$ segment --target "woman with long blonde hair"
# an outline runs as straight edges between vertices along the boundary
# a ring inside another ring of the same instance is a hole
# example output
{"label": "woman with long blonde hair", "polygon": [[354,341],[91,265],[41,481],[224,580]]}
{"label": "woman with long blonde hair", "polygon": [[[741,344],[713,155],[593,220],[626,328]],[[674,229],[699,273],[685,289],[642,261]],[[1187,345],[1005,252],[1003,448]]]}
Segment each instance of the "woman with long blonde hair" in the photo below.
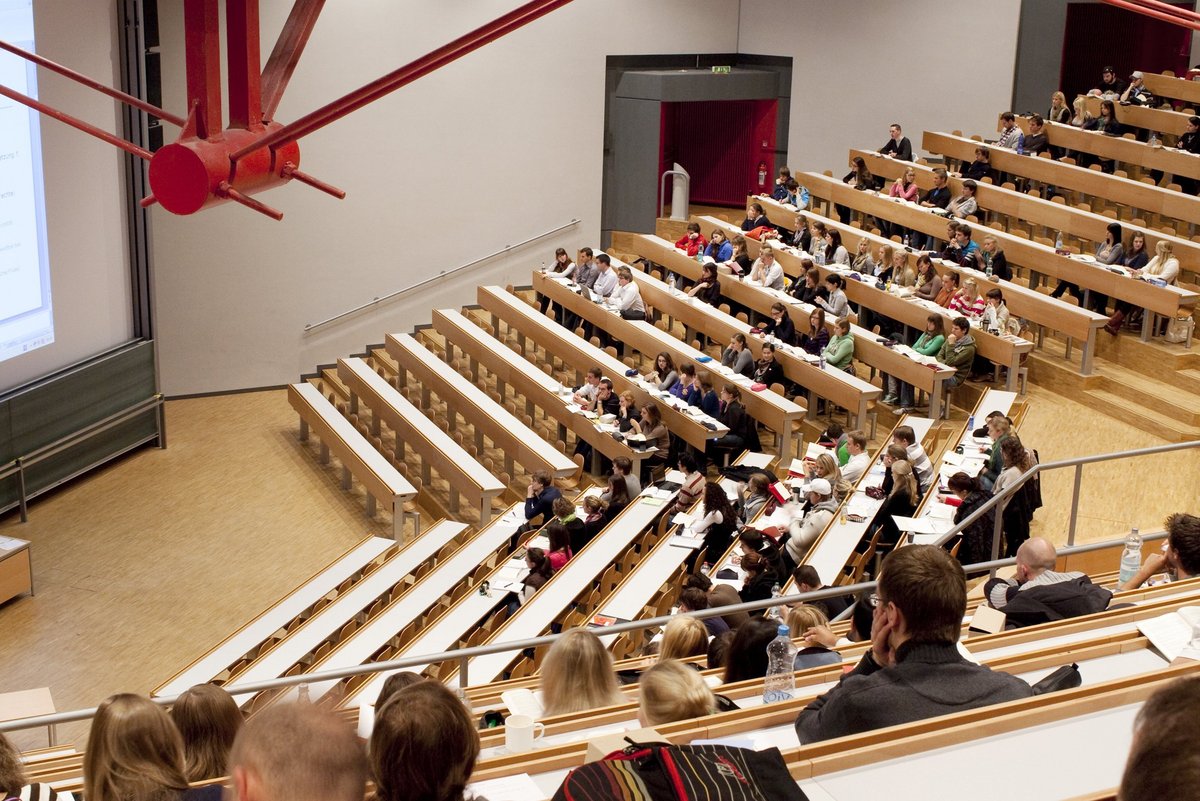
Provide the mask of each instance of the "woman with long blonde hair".
{"label": "woman with long blonde hair", "polygon": [[709,715],[716,711],[716,698],[705,683],[699,672],[675,660],[664,659],[644,672],[639,681],[639,721],[646,727]]}
{"label": "woman with long blonde hair", "polygon": [[101,703],[93,719],[83,763],[84,794],[88,801],[177,801],[189,787],[184,772],[183,742],[179,732],[164,710],[147,698],[133,694],[112,695]]}
{"label": "woman with long blonde hair", "polygon": [[708,645],[708,632],[706,627],[699,619],[684,615],[676,615],[665,625],[659,655],[660,661],[670,659],[684,659],[706,654]]}
{"label": "woman with long blonde hair", "polygon": [[852,491],[852,485],[842,477],[841,471],[834,456],[827,451],[818,455],[814,463],[812,478],[823,478],[829,481],[835,499],[839,501]]}
{"label": "woman with long blonde hair", "polygon": [[621,703],[624,699],[619,691],[611,655],[598,638],[586,629],[577,628],[566,631],[552,645],[542,665],[540,687],[543,694],[544,714],[548,716],[567,714]]}

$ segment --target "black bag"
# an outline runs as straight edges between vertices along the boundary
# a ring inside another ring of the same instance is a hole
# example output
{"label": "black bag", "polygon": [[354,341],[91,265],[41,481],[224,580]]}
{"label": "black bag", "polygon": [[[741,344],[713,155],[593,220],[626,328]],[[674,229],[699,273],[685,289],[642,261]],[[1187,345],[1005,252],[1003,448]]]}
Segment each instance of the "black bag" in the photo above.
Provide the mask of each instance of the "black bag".
{"label": "black bag", "polygon": [[1070,665],[1061,667],[1056,670],[1032,686],[1033,696],[1064,690],[1072,689],[1081,685],[1082,678],[1077,664],[1073,663]]}
{"label": "black bag", "polygon": [[557,801],[806,801],[807,797],[790,774],[781,754],[777,748],[759,751],[719,745],[675,746],[667,744],[638,744],[631,741],[631,747],[570,771],[553,798]]}

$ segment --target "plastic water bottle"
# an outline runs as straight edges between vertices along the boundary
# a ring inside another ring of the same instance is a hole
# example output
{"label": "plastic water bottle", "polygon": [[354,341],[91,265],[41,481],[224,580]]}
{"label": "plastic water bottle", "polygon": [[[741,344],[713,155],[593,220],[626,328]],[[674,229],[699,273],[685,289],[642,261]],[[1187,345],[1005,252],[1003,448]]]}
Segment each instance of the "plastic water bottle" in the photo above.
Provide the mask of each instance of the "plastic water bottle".
{"label": "plastic water bottle", "polygon": [[820,266],[824,266],[826,262],[826,253],[824,248],[818,247],[816,255],[816,264]]}
{"label": "plastic water bottle", "polygon": [[1148,143],[1149,147],[1159,147],[1160,141],[1157,132],[1151,132]]}
{"label": "plastic water bottle", "polygon": [[[783,619],[780,605],[775,605],[767,609],[765,615],[769,619],[771,619],[782,625]],[[781,588],[779,583],[775,583],[772,588],[772,599],[777,601],[781,596]]]}
{"label": "plastic water bottle", "polygon": [[1057,234],[1055,242],[1055,248],[1056,252],[1061,252],[1063,249],[1063,238],[1060,230]]}
{"label": "plastic water bottle", "polygon": [[767,645],[768,668],[764,681],[763,703],[772,703],[792,700],[795,694],[795,647],[791,640],[789,626],[779,625],[777,630],[778,636]]}
{"label": "plastic water bottle", "polygon": [[1141,567],[1142,556],[1141,558],[1142,539],[1137,528],[1133,527],[1125,542],[1125,548],[1121,557],[1120,564],[1119,581],[1123,583],[1129,581],[1137,574]]}
{"label": "plastic water bottle", "polygon": [[674,294],[676,290],[676,283],[674,275],[672,274],[669,279],[668,283],[669,291]]}
{"label": "plastic water bottle", "polygon": [[903,246],[906,250],[910,250],[910,235],[906,233],[903,240]]}
{"label": "plastic water bottle", "polygon": [[823,354],[819,356],[819,360],[818,365],[820,370],[824,371],[826,363]]}
{"label": "plastic water bottle", "polygon": [[966,427],[967,431],[973,432],[975,428],[975,418],[973,414],[969,415]]}

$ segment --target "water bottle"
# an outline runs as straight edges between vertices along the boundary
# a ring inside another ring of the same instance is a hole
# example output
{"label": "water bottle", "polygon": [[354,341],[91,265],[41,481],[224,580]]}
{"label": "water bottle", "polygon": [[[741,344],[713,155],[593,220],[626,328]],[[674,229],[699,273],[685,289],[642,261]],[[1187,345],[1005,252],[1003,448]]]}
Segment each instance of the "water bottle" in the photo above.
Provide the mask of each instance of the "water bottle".
{"label": "water bottle", "polygon": [[[773,619],[776,623],[783,624],[783,618],[780,604],[767,608],[765,615],[768,619]],[[777,601],[781,596],[781,587],[779,583],[775,583],[772,588],[772,599]]]}
{"label": "water bottle", "polygon": [[903,240],[903,246],[906,250],[910,250],[910,236],[906,233]]}
{"label": "water bottle", "polygon": [[1133,527],[1125,542],[1125,547],[1120,560],[1119,582],[1124,583],[1133,579],[1141,567],[1141,558],[1142,539],[1137,528]]}
{"label": "water bottle", "polygon": [[826,262],[826,255],[825,248],[822,247],[818,247],[816,255],[816,264],[820,266],[824,266]]}
{"label": "water bottle", "polygon": [[824,358],[823,353],[819,357],[818,365],[820,370],[824,371],[826,363]]}
{"label": "water bottle", "polygon": [[1159,147],[1160,141],[1157,132],[1151,132],[1148,143],[1150,147]]}
{"label": "water bottle", "polygon": [[764,681],[763,701],[765,704],[792,700],[795,693],[795,647],[791,640],[789,626],[779,625],[777,630],[778,636],[767,645],[768,668]]}
{"label": "water bottle", "polygon": [[1057,234],[1055,242],[1055,248],[1056,252],[1061,252],[1063,249],[1063,238],[1060,230]]}
{"label": "water bottle", "polygon": [[975,428],[975,418],[973,414],[968,417],[966,429],[969,432],[973,432]]}
{"label": "water bottle", "polygon": [[674,275],[672,274],[669,279],[668,284],[669,290],[671,294],[674,294],[676,290],[676,283]]}

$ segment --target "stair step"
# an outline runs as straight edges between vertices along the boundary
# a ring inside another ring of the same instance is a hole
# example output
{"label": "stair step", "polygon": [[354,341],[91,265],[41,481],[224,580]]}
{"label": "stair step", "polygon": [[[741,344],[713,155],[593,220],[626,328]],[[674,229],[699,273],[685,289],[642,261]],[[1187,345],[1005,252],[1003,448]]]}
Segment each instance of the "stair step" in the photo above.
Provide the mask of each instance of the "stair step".
{"label": "stair step", "polygon": [[1200,369],[1185,369],[1177,372],[1177,382],[1180,388],[1191,392],[1200,393]]}
{"label": "stair step", "polygon": [[1127,399],[1135,404],[1151,409],[1165,416],[1176,419],[1189,426],[1200,426],[1200,395],[1169,382],[1157,380],[1137,371],[1118,365],[1108,363],[1103,365],[1101,372],[1105,379],[1103,390]]}
{"label": "stair step", "polygon": [[1093,389],[1078,395],[1077,400],[1116,419],[1124,421],[1138,428],[1174,442],[1183,442],[1200,438],[1200,427],[1189,425],[1148,408],[1137,402],[1104,390]]}

